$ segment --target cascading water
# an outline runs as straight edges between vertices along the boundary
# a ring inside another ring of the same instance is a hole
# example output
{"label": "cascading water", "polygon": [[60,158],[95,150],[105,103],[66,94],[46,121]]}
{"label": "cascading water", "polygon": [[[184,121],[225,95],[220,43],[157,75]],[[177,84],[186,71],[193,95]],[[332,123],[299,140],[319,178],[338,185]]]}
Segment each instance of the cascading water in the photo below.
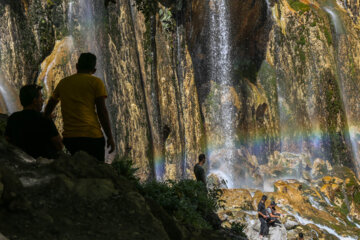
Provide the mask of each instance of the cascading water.
{"label": "cascading water", "polygon": [[342,25],[341,21],[339,17],[332,6],[326,6],[322,8],[330,15],[330,16],[335,29],[336,34],[344,34],[344,29]]}
{"label": "cascading water", "polygon": [[[348,125],[349,140],[354,160],[354,164],[356,168],[358,176],[360,175],[360,165],[359,142],[359,138],[360,130],[357,125],[358,119],[354,119],[353,114],[354,111],[358,112],[360,109],[358,106],[351,103],[351,96],[348,95],[349,90],[347,86],[350,82],[351,87],[356,89],[357,84],[352,78],[352,76],[347,76],[342,69],[346,69],[346,65],[345,58],[351,58],[349,52],[343,52],[342,49],[348,49],[345,47],[348,43],[347,36],[344,27],[335,7],[338,4],[328,0],[323,8],[329,15],[332,23],[334,27],[334,39],[336,39],[336,52],[335,59],[336,63],[339,82],[338,83],[341,95],[342,103],[344,107],[346,120]],[[355,95],[356,99],[360,99],[360,95]]]}
{"label": "cascading water", "polygon": [[99,44],[99,42],[97,30],[99,29],[98,22],[95,21],[98,19],[102,19],[102,9],[96,9],[97,12],[95,17],[95,8],[94,4],[90,1],[86,0],[79,0],[79,15],[80,33],[84,41],[83,46],[85,46],[85,50],[89,51],[93,53],[97,56],[97,64],[96,66],[97,70],[95,75],[100,78],[105,82],[106,88],[107,86],[104,76],[103,61],[104,61],[103,54],[101,47]]}
{"label": "cascading water", "polygon": [[[215,148],[222,149],[222,153],[220,166],[216,169],[210,169],[210,173],[215,173],[225,179],[229,188],[233,188],[235,180],[232,169],[233,169],[234,153],[235,146],[234,141],[234,109],[232,102],[232,98],[230,90],[231,83],[231,62],[230,53],[231,49],[230,42],[230,22],[227,3],[226,0],[210,1],[209,32],[210,38],[209,42],[210,60],[210,79],[216,83],[219,87],[220,97],[219,95],[220,106],[216,113],[215,121],[219,123],[220,133],[223,139],[223,145]],[[210,154],[210,162],[212,159],[212,154]]]}
{"label": "cascading water", "polygon": [[3,78],[1,72],[0,73],[0,94],[4,100],[5,101],[6,111],[7,114],[11,114],[12,113],[21,110],[20,105],[17,94],[15,94],[15,93],[9,84]]}

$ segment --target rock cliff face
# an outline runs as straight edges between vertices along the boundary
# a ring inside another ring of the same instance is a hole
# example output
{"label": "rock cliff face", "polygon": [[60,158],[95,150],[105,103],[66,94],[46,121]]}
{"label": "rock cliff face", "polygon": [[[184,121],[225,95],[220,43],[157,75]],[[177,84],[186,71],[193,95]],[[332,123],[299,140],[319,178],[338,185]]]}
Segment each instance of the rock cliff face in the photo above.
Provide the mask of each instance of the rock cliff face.
{"label": "rock cliff face", "polygon": [[[98,60],[97,75],[104,80],[109,93],[108,102],[119,156],[132,158],[138,167],[140,178],[177,179],[192,176],[192,169],[200,152],[207,152],[210,158],[209,171],[218,171],[230,176],[234,186],[239,186],[247,180],[247,184],[259,186],[262,178],[254,166],[258,164],[267,164],[276,151],[308,155],[310,161],[320,158],[336,165],[342,164],[359,168],[358,138],[360,131],[357,124],[359,117],[359,78],[360,66],[359,1],[309,0],[234,1],[159,1],[155,4],[145,1],[124,0],[108,1],[33,0],[13,1],[2,0],[0,4],[0,45],[1,65],[0,80],[15,92],[23,84],[35,81],[43,85],[48,97],[60,79],[75,72],[75,63],[80,52],[89,51],[96,53]],[[3,112],[10,111],[3,93],[0,108]],[[217,33],[212,26],[224,26]],[[60,108],[57,123],[61,129]],[[221,46],[218,42],[226,43],[225,50]],[[17,94],[12,94],[13,103]]]}

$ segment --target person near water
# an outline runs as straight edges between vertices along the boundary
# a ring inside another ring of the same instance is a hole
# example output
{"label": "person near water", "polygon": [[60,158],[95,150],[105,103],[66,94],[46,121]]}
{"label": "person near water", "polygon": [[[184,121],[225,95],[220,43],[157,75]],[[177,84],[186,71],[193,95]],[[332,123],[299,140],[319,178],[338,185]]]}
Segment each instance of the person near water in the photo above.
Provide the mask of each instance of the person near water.
{"label": "person near water", "polygon": [[269,206],[268,205],[267,211],[269,218],[267,220],[269,226],[275,227],[276,225],[277,224],[281,224],[281,221],[280,223],[279,219],[281,216],[281,214],[276,212],[276,203],[273,201],[272,200]]}
{"label": "person near water", "polygon": [[263,195],[258,205],[258,217],[260,221],[261,224],[260,229],[260,238],[261,238],[268,235],[269,231],[268,224],[267,225],[267,220],[269,217],[265,207],[265,203],[267,199],[267,196],[265,195]]}
{"label": "person near water", "polygon": [[82,150],[93,156],[100,161],[104,161],[105,155],[105,139],[102,130],[102,128],[107,138],[107,147],[110,148],[109,154],[114,151],[115,145],[111,130],[109,116],[105,101],[107,94],[104,84],[102,80],[92,75],[96,72],[96,56],[91,53],[82,53],[80,56],[76,65],[77,73],[61,80],[56,87],[45,108],[45,116],[50,116],[60,100],[61,104],[61,111],[64,125],[63,134],[63,142],[68,151],[72,154]]}
{"label": "person near water", "polygon": [[303,233],[299,233],[299,237],[298,240],[304,240],[304,236]]}
{"label": "person near water", "polygon": [[20,100],[23,110],[12,114],[8,119],[5,131],[5,138],[12,144],[18,147],[31,156],[35,158],[41,157],[50,158],[56,158],[58,152],[62,150],[63,147],[61,138],[56,127],[51,119],[45,117],[41,112],[43,105],[43,97],[41,91],[42,87],[34,84],[23,86],[20,90]]}
{"label": "person near water", "polygon": [[206,178],[205,171],[203,167],[203,166],[205,163],[206,159],[205,154],[200,154],[198,158],[198,162],[194,167],[194,173],[197,181],[202,182],[206,185]]}

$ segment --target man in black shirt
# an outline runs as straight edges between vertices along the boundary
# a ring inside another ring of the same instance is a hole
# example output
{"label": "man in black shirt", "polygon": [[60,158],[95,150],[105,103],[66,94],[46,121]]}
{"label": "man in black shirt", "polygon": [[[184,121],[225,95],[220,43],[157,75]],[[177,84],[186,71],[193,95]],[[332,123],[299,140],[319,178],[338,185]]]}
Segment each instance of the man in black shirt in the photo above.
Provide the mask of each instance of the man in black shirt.
{"label": "man in black shirt", "polygon": [[203,164],[204,166],[206,159],[205,161],[205,156],[204,154],[200,154],[199,157],[199,161],[194,167],[194,171],[196,178],[196,180],[204,183],[206,187],[206,181],[205,170],[203,168]]}
{"label": "man in black shirt", "polygon": [[61,138],[52,120],[44,117],[41,112],[43,104],[43,99],[41,91],[42,87],[33,84],[31,85],[26,85],[20,89],[20,101],[23,107],[23,111],[16,112],[11,115],[8,120],[5,132],[5,137],[9,142],[18,147],[31,156],[35,158],[40,157],[51,158],[55,157],[57,151],[61,150],[63,146]]}
{"label": "man in black shirt", "polygon": [[269,230],[268,226],[267,221],[266,221],[268,217],[267,212],[265,206],[265,201],[267,200],[267,196],[265,195],[263,195],[261,200],[258,205],[258,217],[260,221],[261,225],[260,230],[260,238],[262,238],[264,236],[268,235]]}

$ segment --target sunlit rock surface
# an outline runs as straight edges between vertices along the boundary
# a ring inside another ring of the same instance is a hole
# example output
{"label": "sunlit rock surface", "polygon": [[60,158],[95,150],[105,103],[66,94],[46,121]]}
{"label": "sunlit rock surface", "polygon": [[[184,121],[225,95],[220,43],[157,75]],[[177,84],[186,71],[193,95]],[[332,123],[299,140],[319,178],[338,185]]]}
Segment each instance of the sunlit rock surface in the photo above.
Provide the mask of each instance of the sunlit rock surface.
{"label": "sunlit rock surface", "polygon": [[275,234],[280,234],[281,238],[277,239],[292,239],[297,236],[300,232],[304,233],[305,238],[316,239],[358,239],[360,232],[360,222],[358,210],[360,206],[360,183],[351,170],[343,167],[341,168],[336,167],[327,175],[322,178],[308,182],[293,180],[280,180],[274,183],[274,192],[265,192],[255,191],[253,195],[250,194],[250,190],[242,189],[225,189],[222,199],[226,201],[224,210],[220,210],[218,214],[225,222],[224,224],[235,222],[239,222],[246,225],[246,233],[249,239],[258,239],[260,222],[257,217],[257,206],[263,194],[269,196],[265,206],[268,206],[272,200],[278,204],[276,208],[279,212],[283,214],[280,220],[283,226],[274,228],[270,233],[269,239],[274,239]]}
{"label": "sunlit rock surface", "polygon": [[[0,111],[8,112],[8,101],[15,102],[18,89],[22,84],[36,82],[44,86],[47,97],[61,78],[75,72],[75,62],[80,52],[91,51],[98,55],[97,75],[103,79],[109,92],[108,100],[119,157],[132,158],[139,169],[138,175],[143,181],[150,178],[165,179],[194,178],[192,171],[199,153],[204,152],[208,155],[207,171],[228,179],[227,187],[262,187],[268,178],[277,179],[280,175],[310,180],[341,164],[359,170],[359,151],[360,131],[358,126],[360,91],[360,38],[358,1],[342,0],[328,0],[210,1],[195,0],[190,2],[159,1],[158,8],[150,17],[137,9],[135,0],[98,1],[42,0],[26,1],[13,1],[5,0],[0,2],[0,74],[1,86],[8,86],[6,92],[13,92],[10,98],[6,98],[4,93],[0,92]],[[61,130],[61,117],[58,110],[56,123]],[[312,171],[298,171],[308,166]],[[223,68],[218,65],[224,60]],[[272,166],[271,171],[264,166]]]}

